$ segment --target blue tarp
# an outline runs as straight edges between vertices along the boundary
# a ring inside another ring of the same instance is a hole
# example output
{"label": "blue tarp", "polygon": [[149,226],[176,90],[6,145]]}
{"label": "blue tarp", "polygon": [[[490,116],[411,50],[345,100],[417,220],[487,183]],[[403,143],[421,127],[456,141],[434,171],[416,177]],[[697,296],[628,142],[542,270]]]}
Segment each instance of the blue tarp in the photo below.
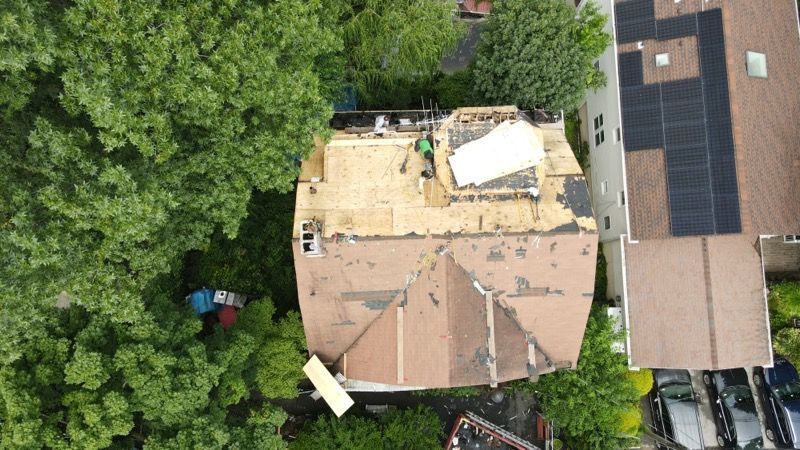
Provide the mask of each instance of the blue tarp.
{"label": "blue tarp", "polygon": [[198,316],[215,310],[217,306],[214,302],[215,291],[207,288],[194,291],[190,296],[189,301]]}

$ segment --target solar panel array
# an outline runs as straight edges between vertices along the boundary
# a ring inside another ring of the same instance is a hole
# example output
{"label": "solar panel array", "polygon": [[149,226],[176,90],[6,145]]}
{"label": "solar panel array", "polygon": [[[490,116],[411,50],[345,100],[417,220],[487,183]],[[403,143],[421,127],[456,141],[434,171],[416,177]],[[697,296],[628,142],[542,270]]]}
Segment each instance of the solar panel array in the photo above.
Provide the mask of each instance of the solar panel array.
{"label": "solar panel array", "polygon": [[690,15],[677,16],[656,21],[656,38],[659,40],[666,40],[689,36],[697,34],[697,22],[695,14],[688,14]]}
{"label": "solar panel array", "polygon": [[620,95],[622,106],[623,133],[626,151],[664,148],[672,235],[681,236],[741,232],[741,227],[725,53],[722,15],[719,9],[659,20],[653,17],[653,0],[628,0],[616,4],[618,41],[625,42],[656,38],[663,41],[697,34],[701,76],[697,78],[644,85],[642,51],[627,52],[619,54]]}
{"label": "solar panel array", "polygon": [[697,14],[699,28],[698,39],[708,134],[708,149],[710,157],[712,189],[714,196],[714,205],[717,233],[735,233],[741,231],[741,224],[736,173],[729,91],[725,53],[725,42],[721,9],[712,9]]}
{"label": "solar panel array", "polygon": [[616,32],[618,43],[624,43],[656,38],[654,2],[651,0],[627,0],[629,1],[619,2],[615,5],[615,13],[617,20]]}

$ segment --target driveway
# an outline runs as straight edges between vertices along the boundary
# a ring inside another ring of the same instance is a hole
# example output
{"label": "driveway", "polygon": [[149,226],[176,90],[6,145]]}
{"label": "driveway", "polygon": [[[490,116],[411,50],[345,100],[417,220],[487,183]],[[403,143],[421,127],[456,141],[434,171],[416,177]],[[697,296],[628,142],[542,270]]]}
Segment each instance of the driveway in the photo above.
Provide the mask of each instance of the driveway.
{"label": "driveway", "polygon": [[[693,387],[696,393],[699,393],[701,398],[699,406],[700,420],[704,440],[707,449],[717,449],[716,444],[716,427],[710,405],[710,401],[707,390],[702,380],[702,371],[694,370],[690,370]],[[756,407],[762,430],[762,436],[764,439],[764,449],[772,449],[776,448],[773,443],[766,439],[764,427],[764,417],[760,400],[756,399]],[[752,383],[752,368],[746,368],[751,390],[754,396],[758,395],[755,387]]]}

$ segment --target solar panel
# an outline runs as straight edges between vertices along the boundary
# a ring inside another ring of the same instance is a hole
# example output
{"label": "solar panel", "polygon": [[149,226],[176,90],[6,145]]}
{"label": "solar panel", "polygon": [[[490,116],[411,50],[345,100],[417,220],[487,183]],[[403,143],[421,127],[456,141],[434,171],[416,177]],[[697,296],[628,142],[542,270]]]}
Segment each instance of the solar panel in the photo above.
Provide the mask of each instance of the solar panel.
{"label": "solar panel", "polygon": [[621,88],[621,95],[623,130],[626,151],[660,148],[663,146],[663,131],[660,101],[660,88],[658,84],[651,84]]}
{"label": "solar panel", "polygon": [[616,27],[617,36],[616,37],[618,43],[624,43],[656,38],[656,26],[654,6],[654,0],[628,0],[619,2],[615,5]]}
{"label": "solar panel", "polygon": [[622,43],[655,38],[663,41],[697,34],[701,76],[697,78],[644,85],[642,52],[628,52],[619,54],[620,88],[625,151],[664,148],[672,235],[679,236],[741,232],[741,225],[729,97],[722,15],[719,9],[655,21],[653,0],[628,0],[616,4],[618,42]]}
{"label": "solar panel", "polygon": [[642,52],[640,51],[621,53],[618,58],[619,63],[620,86],[625,87],[632,86],[636,86],[644,84],[643,77],[643,67]]}
{"label": "solar panel", "polygon": [[656,23],[656,32],[658,40],[666,40],[689,36],[697,34],[697,18],[696,14],[690,14],[658,20]]}
{"label": "solar panel", "polygon": [[738,200],[738,189],[731,119],[728,78],[725,55],[725,44],[721,9],[714,9],[698,13],[698,42],[700,58],[700,66],[703,82],[703,96],[706,112],[706,124],[708,131],[708,146],[710,173],[714,203],[716,229],[717,233],[732,233],[741,232],[740,206]]}

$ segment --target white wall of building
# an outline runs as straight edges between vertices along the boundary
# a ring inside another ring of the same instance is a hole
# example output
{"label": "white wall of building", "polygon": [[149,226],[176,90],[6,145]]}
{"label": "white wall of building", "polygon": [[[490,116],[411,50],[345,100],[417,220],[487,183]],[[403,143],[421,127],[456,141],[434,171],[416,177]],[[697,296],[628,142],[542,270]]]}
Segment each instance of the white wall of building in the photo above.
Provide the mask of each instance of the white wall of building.
{"label": "white wall of building", "polygon": [[[624,196],[624,182],[621,135],[621,120],[618,99],[618,85],[615,47],[611,44],[597,62],[607,78],[606,86],[595,91],[588,90],[585,100],[589,134],[586,138],[590,148],[590,160],[592,176],[592,187],[593,205],[600,233],[601,242],[618,240],[620,235],[627,233],[626,211],[622,200]],[[595,2],[603,13],[609,17],[606,29],[607,33],[614,34],[612,21],[613,7],[612,0],[590,0]],[[588,1],[581,2],[581,7]]]}
{"label": "white wall of building", "polygon": [[[590,152],[591,188],[593,204],[607,266],[608,284],[607,294],[609,298],[623,297],[624,293],[622,271],[623,271],[620,235],[627,234],[627,212],[623,200],[628,201],[625,192],[625,183],[618,82],[615,45],[610,45],[596,63],[607,77],[606,86],[597,90],[589,90],[585,98],[585,106],[588,135],[583,137],[589,144]],[[589,1],[594,1],[608,18],[605,30],[613,36],[613,0],[583,0],[578,8],[582,8]],[[602,126],[599,122],[602,114]],[[598,126],[595,128],[595,118]]]}

